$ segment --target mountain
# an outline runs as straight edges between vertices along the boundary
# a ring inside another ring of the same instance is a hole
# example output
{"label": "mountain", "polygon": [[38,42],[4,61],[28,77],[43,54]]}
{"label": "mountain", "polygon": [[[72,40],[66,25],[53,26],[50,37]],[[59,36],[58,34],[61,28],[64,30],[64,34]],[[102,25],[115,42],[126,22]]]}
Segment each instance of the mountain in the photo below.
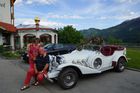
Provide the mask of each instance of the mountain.
{"label": "mountain", "polygon": [[89,38],[93,36],[98,35],[101,30],[100,29],[90,28],[89,29],[81,30],[80,31],[84,36],[85,37],[89,37]]}
{"label": "mountain", "polygon": [[106,39],[110,37],[110,36],[114,37],[118,39],[120,39],[124,42],[131,43],[140,43],[140,17],[137,18],[125,21],[118,25],[105,29],[101,30],[93,28],[91,28],[87,30],[81,30],[81,33],[86,37],[94,36],[95,35],[99,35]]}

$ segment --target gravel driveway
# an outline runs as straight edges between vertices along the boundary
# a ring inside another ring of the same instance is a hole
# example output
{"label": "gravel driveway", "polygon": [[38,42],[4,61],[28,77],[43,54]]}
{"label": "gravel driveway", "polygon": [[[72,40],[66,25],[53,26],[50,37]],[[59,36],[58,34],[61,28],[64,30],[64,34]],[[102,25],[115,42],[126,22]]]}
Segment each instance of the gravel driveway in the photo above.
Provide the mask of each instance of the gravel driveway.
{"label": "gravel driveway", "polygon": [[117,73],[112,71],[107,71],[100,74],[94,75],[87,75],[80,78],[77,84],[73,89],[65,90],[61,89],[57,83],[50,83],[49,81],[45,80],[43,84],[43,85],[35,87],[36,86],[30,86],[32,87],[24,91],[20,91],[20,87],[22,86],[23,81],[25,77],[26,71],[29,65],[22,62],[19,60],[8,60],[0,58],[0,93],[140,93],[140,72],[133,71],[129,70],[125,70],[125,71],[121,73]]}

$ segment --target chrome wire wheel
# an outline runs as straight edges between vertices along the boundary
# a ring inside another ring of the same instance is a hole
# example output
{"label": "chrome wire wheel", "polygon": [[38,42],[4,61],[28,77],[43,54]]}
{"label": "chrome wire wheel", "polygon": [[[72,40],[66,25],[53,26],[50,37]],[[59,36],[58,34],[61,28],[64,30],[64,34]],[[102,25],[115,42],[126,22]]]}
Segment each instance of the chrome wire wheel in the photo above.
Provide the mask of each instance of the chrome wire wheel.
{"label": "chrome wire wheel", "polygon": [[64,84],[67,86],[72,86],[73,85],[75,81],[75,77],[73,73],[69,73],[65,75],[64,78]]}
{"label": "chrome wire wheel", "polygon": [[122,72],[125,68],[125,63],[124,62],[120,62],[119,65],[120,72],[121,70]]}
{"label": "chrome wire wheel", "polygon": [[78,75],[76,71],[72,68],[66,68],[64,69],[60,72],[60,73],[58,77],[58,82],[61,87],[61,88],[65,89],[69,89],[74,87],[77,83],[78,79]]}
{"label": "chrome wire wheel", "polygon": [[118,61],[117,66],[115,68],[116,71],[119,72],[123,72],[125,69],[126,60],[124,58],[120,58]]}

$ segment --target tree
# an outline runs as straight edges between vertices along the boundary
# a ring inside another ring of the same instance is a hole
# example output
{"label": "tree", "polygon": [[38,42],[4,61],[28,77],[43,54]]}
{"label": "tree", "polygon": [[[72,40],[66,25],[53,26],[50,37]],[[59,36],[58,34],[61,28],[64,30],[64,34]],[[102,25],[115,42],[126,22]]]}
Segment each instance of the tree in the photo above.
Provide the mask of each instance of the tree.
{"label": "tree", "polygon": [[89,42],[92,44],[98,45],[102,45],[104,41],[102,37],[100,36],[94,36],[90,38]]}
{"label": "tree", "polygon": [[58,29],[58,37],[59,43],[70,44],[79,44],[81,40],[82,42],[83,38],[83,35],[81,33],[71,26],[65,26],[65,27]]}
{"label": "tree", "polygon": [[122,40],[120,39],[118,39],[112,36],[109,36],[108,41],[109,44],[118,44],[122,43]]}

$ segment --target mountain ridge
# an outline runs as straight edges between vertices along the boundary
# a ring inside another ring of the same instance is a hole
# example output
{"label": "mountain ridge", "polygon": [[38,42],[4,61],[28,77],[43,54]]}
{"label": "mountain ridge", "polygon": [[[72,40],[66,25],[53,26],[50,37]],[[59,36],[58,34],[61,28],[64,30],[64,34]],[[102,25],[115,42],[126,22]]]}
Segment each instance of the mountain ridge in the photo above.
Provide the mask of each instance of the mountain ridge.
{"label": "mountain ridge", "polygon": [[107,39],[111,36],[122,40],[123,42],[130,43],[140,43],[140,17],[136,18],[130,20],[127,20],[115,26],[104,29],[100,30],[102,29],[91,28],[83,30],[81,30],[79,31],[83,34],[85,38],[89,38],[93,36],[101,36],[105,39]]}

